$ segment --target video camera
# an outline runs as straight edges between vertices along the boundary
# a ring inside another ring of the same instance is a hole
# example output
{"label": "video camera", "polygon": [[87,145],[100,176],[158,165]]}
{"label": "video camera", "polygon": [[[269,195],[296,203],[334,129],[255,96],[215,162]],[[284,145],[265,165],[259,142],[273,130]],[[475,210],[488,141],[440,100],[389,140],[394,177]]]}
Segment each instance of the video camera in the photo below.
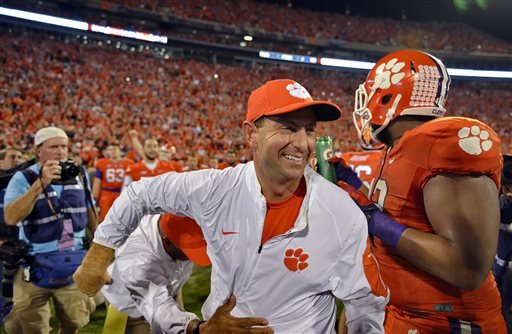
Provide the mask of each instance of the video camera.
{"label": "video camera", "polygon": [[36,158],[29,160],[19,165],[7,170],[0,170],[0,189],[6,189],[9,182],[13,176],[17,171],[19,171],[23,170],[36,163]]}
{"label": "video camera", "polygon": [[77,184],[76,178],[80,173],[81,170],[79,166],[75,164],[73,160],[71,159],[67,159],[69,160],[58,162],[61,167],[61,178],[57,180],[53,180],[51,184],[58,185],[66,185]]}

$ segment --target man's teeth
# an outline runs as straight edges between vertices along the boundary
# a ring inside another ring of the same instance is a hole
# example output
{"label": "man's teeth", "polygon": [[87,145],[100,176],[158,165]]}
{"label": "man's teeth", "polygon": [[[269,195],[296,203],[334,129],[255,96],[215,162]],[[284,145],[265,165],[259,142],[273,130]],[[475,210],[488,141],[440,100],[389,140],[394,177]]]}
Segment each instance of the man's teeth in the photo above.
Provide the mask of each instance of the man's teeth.
{"label": "man's teeth", "polygon": [[294,161],[302,161],[302,158],[293,156],[291,155],[286,155],[286,154],[283,156],[287,159]]}

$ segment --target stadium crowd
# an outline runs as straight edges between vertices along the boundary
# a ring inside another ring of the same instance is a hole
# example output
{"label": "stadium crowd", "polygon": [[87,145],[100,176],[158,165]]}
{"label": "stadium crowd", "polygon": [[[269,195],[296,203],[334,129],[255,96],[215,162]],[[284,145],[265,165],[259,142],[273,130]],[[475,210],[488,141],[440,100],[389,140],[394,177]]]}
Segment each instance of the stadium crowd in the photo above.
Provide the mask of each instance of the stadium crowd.
{"label": "stadium crowd", "polygon": [[[34,130],[47,125],[59,124],[74,137],[72,152],[93,166],[93,158],[110,142],[118,140],[126,150],[130,147],[128,133],[130,129],[137,130],[143,137],[154,136],[164,145],[177,147],[175,159],[182,160],[193,154],[199,158],[201,164],[206,164],[210,156],[222,159],[225,150],[235,149],[242,161],[250,159],[240,131],[240,117],[245,111],[244,101],[253,87],[271,77],[295,77],[309,87],[312,95],[339,104],[344,112],[341,119],[323,126],[320,133],[334,137],[336,148],[341,151],[357,150],[357,140],[352,127],[351,114],[353,107],[353,88],[364,80],[364,75],[263,64],[253,64],[249,66],[232,66],[207,63],[193,60],[169,59],[155,55],[152,50],[132,52],[96,44],[69,43],[5,34],[5,42],[0,47],[4,75],[0,78],[1,115],[5,130],[0,136],[0,147],[17,146],[24,150],[30,149]],[[477,81],[469,82],[455,81],[452,85],[448,109],[450,114],[474,117],[486,122],[496,129],[502,140],[504,152],[512,150],[512,138],[506,121],[511,118],[512,102],[510,83]]]}
{"label": "stadium crowd", "polygon": [[329,12],[317,12],[305,9],[297,8],[292,9],[282,5],[246,0],[239,1],[217,0],[184,1],[168,0],[162,1],[110,0],[102,2],[108,8],[108,3],[117,3],[128,7],[165,13],[187,18],[191,18],[217,22],[223,24],[242,28],[260,30],[309,38],[313,43],[315,39],[322,39],[364,43],[386,46],[401,46],[435,50],[466,51],[496,53],[510,53],[512,48],[509,44],[475,29],[463,23],[447,22],[420,22],[401,20],[369,18]]}

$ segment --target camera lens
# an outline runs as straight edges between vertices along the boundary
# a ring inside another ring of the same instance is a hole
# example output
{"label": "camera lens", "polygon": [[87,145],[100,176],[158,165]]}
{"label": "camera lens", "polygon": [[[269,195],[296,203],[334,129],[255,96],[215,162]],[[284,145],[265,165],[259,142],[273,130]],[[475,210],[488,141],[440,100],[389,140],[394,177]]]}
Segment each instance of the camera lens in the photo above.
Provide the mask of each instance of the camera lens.
{"label": "camera lens", "polygon": [[65,166],[66,170],[66,172],[65,172],[68,176],[73,178],[77,176],[79,174],[79,170],[78,166],[74,164],[75,163],[71,161],[67,161]]}

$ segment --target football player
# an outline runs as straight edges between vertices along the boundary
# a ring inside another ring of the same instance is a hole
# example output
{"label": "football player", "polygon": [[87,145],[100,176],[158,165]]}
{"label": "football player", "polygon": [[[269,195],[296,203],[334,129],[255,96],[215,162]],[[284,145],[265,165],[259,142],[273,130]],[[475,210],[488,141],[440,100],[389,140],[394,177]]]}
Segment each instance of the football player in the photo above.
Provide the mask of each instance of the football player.
{"label": "football player", "polygon": [[507,333],[501,311],[501,300],[491,270],[497,246],[500,217],[498,193],[502,163],[499,138],[489,126],[475,119],[459,117],[443,117],[450,79],[446,68],[440,60],[430,54],[413,50],[402,50],[388,54],[376,63],[365,81],[356,91],[354,121],[360,136],[370,129],[373,138],[387,145],[382,166],[370,192],[370,197],[374,203],[360,199],[359,203],[367,217],[370,232],[374,238],[374,251],[380,265],[384,279],[392,291],[387,313],[386,332],[397,334],[418,333]]}
{"label": "football player", "polygon": [[115,200],[120,194],[127,167],[135,162],[130,159],[122,158],[119,144],[114,143],[107,146],[106,151],[106,157],[98,160],[95,165],[96,170],[93,182],[92,193],[100,208],[100,222],[102,221]]}

